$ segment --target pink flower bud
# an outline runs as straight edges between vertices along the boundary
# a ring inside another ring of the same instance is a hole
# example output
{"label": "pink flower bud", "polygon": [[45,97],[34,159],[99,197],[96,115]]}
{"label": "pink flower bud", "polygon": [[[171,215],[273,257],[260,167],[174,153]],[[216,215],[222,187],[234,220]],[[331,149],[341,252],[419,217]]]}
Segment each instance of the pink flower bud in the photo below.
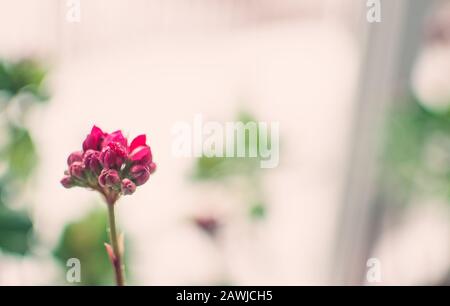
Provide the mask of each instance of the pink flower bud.
{"label": "pink flower bud", "polygon": [[150,174],[152,174],[156,171],[157,167],[155,163],[151,162],[148,167],[149,169]]}
{"label": "pink flower bud", "polygon": [[101,187],[113,187],[117,186],[120,182],[120,178],[118,173],[116,170],[112,169],[103,169],[98,179],[98,182]]}
{"label": "pink flower bud", "polygon": [[83,150],[86,151],[90,149],[96,150],[100,151],[102,147],[102,143],[106,135],[105,134],[102,130],[94,125],[92,129],[90,134],[88,135],[87,136],[83,143]]}
{"label": "pink flower bud", "polygon": [[126,148],[127,146],[127,139],[125,138],[120,130],[116,131],[107,135],[106,136],[103,143],[103,146],[107,146],[111,143],[113,142],[118,143],[124,147]]}
{"label": "pink flower bud", "polygon": [[138,164],[133,166],[132,166],[130,170],[130,176],[131,178],[137,186],[139,186],[145,183],[149,178],[150,174],[149,170],[146,166]]}
{"label": "pink flower bud", "polygon": [[69,167],[69,172],[70,176],[71,176],[78,179],[84,179],[84,172],[85,168],[84,164],[80,161],[74,161]]}
{"label": "pink flower bud", "polygon": [[70,188],[74,186],[74,184],[71,177],[69,176],[65,176],[61,179],[60,183],[61,183],[63,187],[68,188]]}
{"label": "pink flower bud", "polygon": [[68,166],[69,166],[74,162],[78,161],[82,161],[82,155],[83,153],[79,151],[78,151],[71,153],[68,158],[67,161]]}
{"label": "pink flower bud", "polygon": [[136,189],[136,185],[130,180],[126,178],[122,180],[121,187],[122,192],[126,195],[130,195],[134,193]]}
{"label": "pink flower bud", "polygon": [[142,134],[134,138],[131,143],[129,147],[129,152],[131,152],[135,149],[140,146],[146,146],[146,135]]}
{"label": "pink flower bud", "polygon": [[126,158],[127,152],[126,153],[126,148],[119,143],[115,142],[112,142],[107,145],[109,146],[104,147],[101,153],[100,158],[102,164],[104,168],[119,169],[120,169]]}
{"label": "pink flower bud", "polygon": [[83,162],[86,168],[93,172],[94,174],[99,175],[102,169],[102,167],[100,161],[100,153],[101,152],[90,149],[86,151],[84,155]]}
{"label": "pink flower bud", "polygon": [[132,162],[136,164],[147,165],[152,162],[152,155],[150,147],[146,146],[140,146],[136,148],[130,153],[129,158]]}

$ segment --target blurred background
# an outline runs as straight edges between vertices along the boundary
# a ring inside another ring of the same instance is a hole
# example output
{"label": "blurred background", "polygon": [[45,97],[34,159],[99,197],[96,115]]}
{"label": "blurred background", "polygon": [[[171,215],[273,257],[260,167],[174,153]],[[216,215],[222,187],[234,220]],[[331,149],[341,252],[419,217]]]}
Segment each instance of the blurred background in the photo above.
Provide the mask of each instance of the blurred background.
{"label": "blurred background", "polygon": [[[119,225],[125,234],[128,283],[142,285],[354,285],[359,284],[450,285],[450,1],[400,0],[381,1],[381,22],[367,22],[368,5],[364,0],[79,0],[80,20],[76,23],[68,15],[78,1],[48,0],[0,0],[0,285],[72,285],[66,281],[66,260],[73,257],[81,259],[81,285],[113,285],[112,271],[102,244],[108,240],[106,210],[98,194],[82,189],[65,190],[60,184],[68,153],[80,149],[82,141],[94,123],[109,132],[120,128],[130,137],[146,132],[159,171],[131,197],[122,198],[118,206]],[[198,158],[175,158],[171,153],[171,127],[178,121],[192,122],[195,114],[202,114],[204,119],[222,122],[237,120],[280,121],[280,165],[273,169],[260,169],[254,159]],[[377,283],[366,277],[374,258],[381,273]]]}

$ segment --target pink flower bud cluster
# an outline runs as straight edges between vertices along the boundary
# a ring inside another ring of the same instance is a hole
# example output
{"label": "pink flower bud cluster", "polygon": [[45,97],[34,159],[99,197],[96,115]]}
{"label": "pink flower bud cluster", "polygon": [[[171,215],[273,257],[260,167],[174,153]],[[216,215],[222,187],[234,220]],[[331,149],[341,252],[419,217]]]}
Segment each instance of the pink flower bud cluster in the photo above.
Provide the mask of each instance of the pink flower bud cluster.
{"label": "pink flower bud cluster", "polygon": [[82,151],[76,151],[70,154],[67,160],[68,167],[61,182],[64,187],[68,188],[76,186],[91,188],[99,191],[108,198],[117,198],[120,194],[129,195],[135,192],[136,187],[145,183],[156,169],[156,165],[153,161],[151,149],[146,143],[146,135],[138,135],[129,145],[127,140],[120,130],[109,134],[102,131],[102,130],[94,125],[91,131],[82,144]]}

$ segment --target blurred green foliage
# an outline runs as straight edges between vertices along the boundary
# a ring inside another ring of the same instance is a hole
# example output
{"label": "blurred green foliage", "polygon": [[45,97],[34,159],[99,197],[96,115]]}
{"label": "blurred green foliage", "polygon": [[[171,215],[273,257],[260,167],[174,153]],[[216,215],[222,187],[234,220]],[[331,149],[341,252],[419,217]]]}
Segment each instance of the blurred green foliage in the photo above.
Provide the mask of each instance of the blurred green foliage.
{"label": "blurred green foliage", "polygon": [[49,97],[43,84],[44,79],[46,75],[46,71],[38,61],[28,58],[30,59],[24,59],[17,61],[8,61],[0,60],[0,91],[8,98],[3,101],[8,102],[10,98],[24,93],[28,93],[33,96],[35,101],[46,101]]}
{"label": "blurred green foliage", "polygon": [[257,202],[253,204],[250,209],[250,216],[255,219],[260,219],[265,217],[266,213],[265,204],[262,202]]}
{"label": "blurred green foliage", "polygon": [[[259,137],[259,128],[257,131],[257,140],[253,147],[249,139],[249,132],[246,130],[245,145],[245,152],[249,152],[252,148],[257,152],[257,157],[235,157],[231,158],[227,157],[209,157],[203,156],[197,159],[193,175],[193,178],[197,180],[223,180],[233,176],[249,176],[257,174],[260,170]],[[237,116],[237,121],[243,122],[245,124],[251,122],[258,123],[248,112],[242,112]],[[237,141],[235,138],[235,147]]]}
{"label": "blurred green foliage", "polygon": [[12,209],[16,206],[24,207],[23,203],[16,203],[23,200],[21,196],[25,192],[26,185],[38,162],[36,148],[30,132],[27,127],[26,116],[32,109],[31,105],[45,101],[48,97],[43,82],[47,71],[36,61],[32,59],[24,59],[16,61],[10,61],[0,60],[0,184],[0,250],[17,254],[24,255],[29,251],[32,243],[30,239],[33,227],[31,218],[26,210]]}
{"label": "blurred green foliage", "polygon": [[54,254],[58,261],[65,267],[67,260],[71,258],[78,258],[81,263],[81,281],[80,285],[109,285],[113,284],[114,277],[111,263],[108,257],[103,243],[109,241],[109,236],[107,232],[108,225],[107,214],[105,210],[98,209],[91,212],[81,219],[67,225],[64,230],[58,245],[55,250]]}
{"label": "blurred green foliage", "polygon": [[415,97],[411,96],[408,100],[398,104],[392,111],[388,119],[384,156],[383,162],[385,175],[383,179],[389,180],[389,184],[398,197],[407,198],[411,191],[450,198],[450,114],[444,113],[434,113],[425,109]]}
{"label": "blurred green foliage", "polygon": [[[266,217],[266,206],[263,192],[261,185],[262,174],[260,165],[261,157],[259,146],[260,140],[259,126],[257,125],[257,140],[254,144],[250,140],[250,132],[246,130],[245,141],[245,152],[249,152],[253,150],[257,152],[257,157],[211,157],[203,156],[197,159],[194,168],[192,176],[193,180],[198,182],[205,181],[212,181],[222,185],[226,188],[233,189],[233,187],[229,185],[227,181],[238,177],[241,181],[241,186],[246,186],[249,195],[251,196],[246,200],[249,202],[249,216],[253,219],[260,219]],[[259,123],[249,112],[240,112],[235,120],[245,124],[252,122]],[[269,137],[267,145],[271,146],[271,141]],[[234,144],[236,149],[237,139]]]}
{"label": "blurred green foliage", "polygon": [[28,238],[32,228],[32,223],[30,217],[24,212],[20,212],[12,210],[4,206],[0,206],[0,246],[3,251],[10,252],[23,255],[28,251],[30,246]]}

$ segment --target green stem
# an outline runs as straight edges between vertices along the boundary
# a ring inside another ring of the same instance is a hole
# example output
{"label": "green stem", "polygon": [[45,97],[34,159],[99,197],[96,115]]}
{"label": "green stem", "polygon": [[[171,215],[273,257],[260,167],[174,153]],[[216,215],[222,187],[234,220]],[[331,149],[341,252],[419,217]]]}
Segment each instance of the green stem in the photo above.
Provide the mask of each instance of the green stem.
{"label": "green stem", "polygon": [[120,247],[119,246],[115,220],[114,203],[108,203],[108,210],[109,220],[110,234],[111,244],[114,252],[115,258],[113,261],[113,266],[115,274],[116,280],[116,284],[119,286],[124,286],[124,267],[122,263]]}

